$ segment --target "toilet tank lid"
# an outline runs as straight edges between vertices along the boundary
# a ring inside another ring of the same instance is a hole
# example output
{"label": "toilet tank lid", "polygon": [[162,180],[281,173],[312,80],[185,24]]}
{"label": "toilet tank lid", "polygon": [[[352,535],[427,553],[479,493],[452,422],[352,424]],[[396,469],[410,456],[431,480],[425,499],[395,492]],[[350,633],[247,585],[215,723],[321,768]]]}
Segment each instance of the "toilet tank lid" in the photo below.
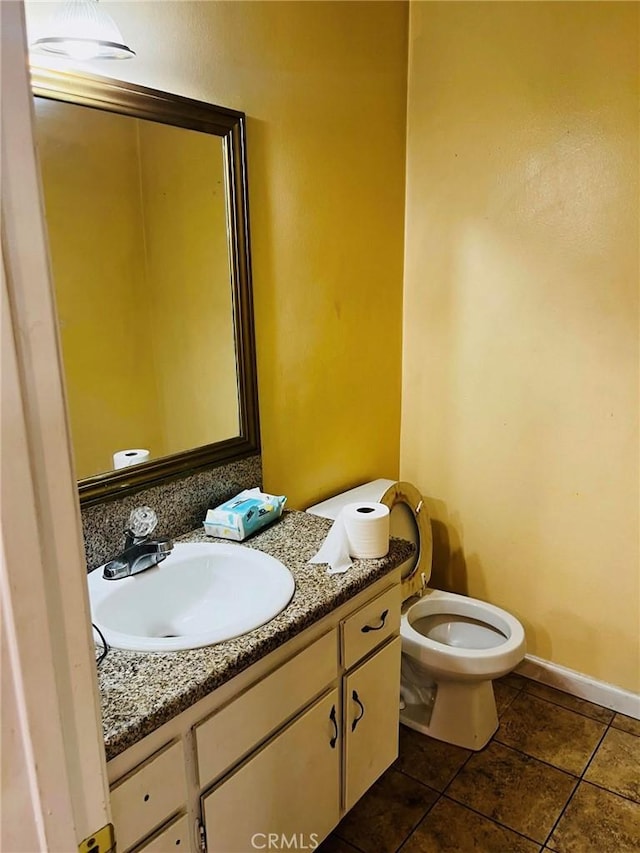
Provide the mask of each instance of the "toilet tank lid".
{"label": "toilet tank lid", "polygon": [[374,502],[379,502],[385,493],[396,481],[382,478],[364,484],[334,496],[326,500],[309,507],[306,511],[311,514],[329,519],[335,520],[343,507],[350,503],[361,501]]}

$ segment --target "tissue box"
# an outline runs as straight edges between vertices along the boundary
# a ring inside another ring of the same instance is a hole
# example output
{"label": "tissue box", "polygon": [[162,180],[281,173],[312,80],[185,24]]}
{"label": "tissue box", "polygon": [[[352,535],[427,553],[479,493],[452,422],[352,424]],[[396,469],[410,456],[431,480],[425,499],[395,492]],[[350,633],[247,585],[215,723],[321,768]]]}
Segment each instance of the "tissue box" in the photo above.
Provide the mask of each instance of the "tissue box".
{"label": "tissue box", "polygon": [[262,492],[257,488],[242,491],[242,492],[214,509],[209,509],[203,524],[205,531],[207,535],[239,541],[243,540],[281,516],[283,508],[286,502],[286,497],[269,495]]}

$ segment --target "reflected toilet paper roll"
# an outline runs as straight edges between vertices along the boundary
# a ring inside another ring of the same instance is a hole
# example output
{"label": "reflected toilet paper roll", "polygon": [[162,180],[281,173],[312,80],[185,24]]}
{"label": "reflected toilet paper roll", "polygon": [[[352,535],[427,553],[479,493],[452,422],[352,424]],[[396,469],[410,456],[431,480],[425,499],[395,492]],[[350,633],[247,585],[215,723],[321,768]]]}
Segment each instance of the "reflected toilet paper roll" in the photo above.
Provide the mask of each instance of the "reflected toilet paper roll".
{"label": "reflected toilet paper roll", "polygon": [[125,468],[145,462],[150,458],[150,452],[146,449],[127,449],[113,453],[113,466],[114,470]]}
{"label": "reflected toilet paper roll", "polygon": [[374,559],[386,556],[389,549],[389,508],[381,503],[373,502],[357,502],[346,506],[343,511],[344,524],[349,544],[349,552],[352,557],[364,559]]}

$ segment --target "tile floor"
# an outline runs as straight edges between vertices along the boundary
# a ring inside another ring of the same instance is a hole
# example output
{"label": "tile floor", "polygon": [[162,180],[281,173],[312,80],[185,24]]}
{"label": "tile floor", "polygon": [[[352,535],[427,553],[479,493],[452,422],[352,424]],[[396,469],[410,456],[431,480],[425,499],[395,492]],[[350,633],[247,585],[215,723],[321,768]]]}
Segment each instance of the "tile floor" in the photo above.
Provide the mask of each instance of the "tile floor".
{"label": "tile floor", "polygon": [[400,757],[335,829],[319,850],[323,853],[441,853],[535,853],[542,850],[563,853],[636,853],[640,852],[640,722],[514,674],[494,683],[501,726],[484,750],[475,752],[442,743],[400,726]]}

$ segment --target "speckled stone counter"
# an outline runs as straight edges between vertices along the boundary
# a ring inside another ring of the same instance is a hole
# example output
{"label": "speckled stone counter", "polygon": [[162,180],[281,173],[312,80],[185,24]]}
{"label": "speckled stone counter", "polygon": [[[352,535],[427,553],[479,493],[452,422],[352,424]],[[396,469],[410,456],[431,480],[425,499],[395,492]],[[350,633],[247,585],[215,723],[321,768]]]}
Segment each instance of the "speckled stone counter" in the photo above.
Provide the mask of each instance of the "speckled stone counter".
{"label": "speckled stone counter", "polygon": [[[288,606],[270,622],[236,639],[199,649],[166,653],[143,653],[111,649],[99,670],[104,735],[107,759],[111,759],[308,627],[403,562],[413,552],[413,546],[405,541],[392,539],[388,556],[377,560],[357,560],[348,572],[338,575],[327,575],[326,566],[309,564],[308,560],[316,553],[331,525],[330,521],[301,512],[287,510],[279,521],[243,544],[265,552],[282,561],[293,574],[296,585],[294,596]],[[182,537],[179,541],[218,541],[199,530]]]}

